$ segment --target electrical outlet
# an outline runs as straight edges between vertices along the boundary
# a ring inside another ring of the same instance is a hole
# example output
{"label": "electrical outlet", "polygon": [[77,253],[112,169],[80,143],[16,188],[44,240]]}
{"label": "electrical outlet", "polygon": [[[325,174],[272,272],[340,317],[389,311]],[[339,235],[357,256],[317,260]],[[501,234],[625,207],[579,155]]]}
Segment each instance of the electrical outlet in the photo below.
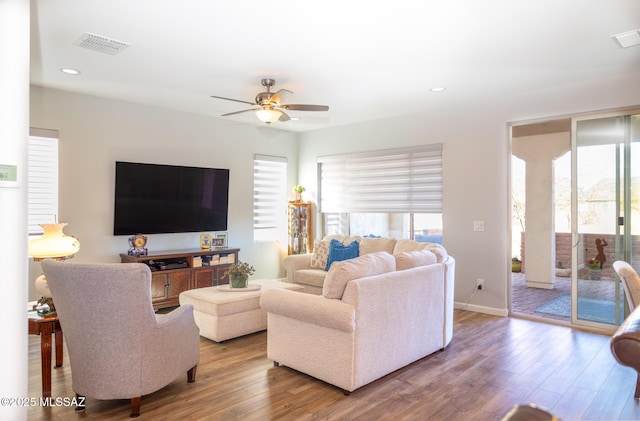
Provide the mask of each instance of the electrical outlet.
{"label": "electrical outlet", "polygon": [[485,283],[484,279],[477,279],[476,283],[478,291],[479,290],[484,290],[485,284]]}

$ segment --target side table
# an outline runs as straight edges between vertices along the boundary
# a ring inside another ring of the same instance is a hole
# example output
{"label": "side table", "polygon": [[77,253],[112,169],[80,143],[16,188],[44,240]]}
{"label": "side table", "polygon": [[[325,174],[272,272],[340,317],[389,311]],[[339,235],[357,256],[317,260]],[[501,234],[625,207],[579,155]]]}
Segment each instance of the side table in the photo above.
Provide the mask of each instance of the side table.
{"label": "side table", "polygon": [[55,336],[55,368],[63,366],[63,335],[57,315],[43,317],[34,312],[28,312],[28,334],[40,335],[41,339],[41,360],[42,394],[43,398],[51,397],[51,384],[52,380],[51,376],[52,372],[51,366],[52,362],[52,336]]}

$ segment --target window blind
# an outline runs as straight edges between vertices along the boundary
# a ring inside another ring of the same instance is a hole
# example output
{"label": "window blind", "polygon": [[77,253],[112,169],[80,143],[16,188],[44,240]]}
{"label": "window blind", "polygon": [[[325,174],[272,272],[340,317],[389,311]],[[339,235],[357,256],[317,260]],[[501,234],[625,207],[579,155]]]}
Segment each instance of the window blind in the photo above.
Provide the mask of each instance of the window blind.
{"label": "window blind", "polygon": [[286,194],[287,170],[287,158],[262,155],[254,155],[254,208],[253,215],[254,241],[270,241],[279,240],[286,228],[287,199]]}
{"label": "window blind", "polygon": [[43,231],[39,224],[44,223],[54,223],[58,221],[58,131],[39,129],[31,129],[28,145],[28,235],[42,235]]}
{"label": "window blind", "polygon": [[383,150],[355,154],[328,156],[318,158],[320,211],[324,213],[349,212],[385,212],[442,213],[442,144],[434,144],[424,146]]}

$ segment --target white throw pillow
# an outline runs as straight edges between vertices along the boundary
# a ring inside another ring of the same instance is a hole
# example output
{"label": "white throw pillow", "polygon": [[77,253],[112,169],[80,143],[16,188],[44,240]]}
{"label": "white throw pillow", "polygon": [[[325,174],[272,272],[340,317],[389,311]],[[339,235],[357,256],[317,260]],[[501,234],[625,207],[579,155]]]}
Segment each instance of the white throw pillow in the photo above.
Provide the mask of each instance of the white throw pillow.
{"label": "white throw pillow", "polygon": [[330,241],[322,240],[315,240],[314,243],[313,254],[310,263],[310,267],[314,269],[320,269],[325,270],[326,268],[330,246]]}
{"label": "white throw pillow", "polygon": [[437,258],[435,254],[428,250],[425,249],[421,250],[407,252],[403,252],[395,255],[396,261],[396,269],[398,271],[412,268],[420,266],[424,266],[433,264],[437,263]]}
{"label": "white throw pillow", "polygon": [[394,256],[386,252],[378,252],[365,255],[352,259],[336,262],[332,264],[328,272],[323,285],[323,296],[332,299],[341,299],[347,284],[351,280],[384,273],[395,271],[396,267],[396,260]]}

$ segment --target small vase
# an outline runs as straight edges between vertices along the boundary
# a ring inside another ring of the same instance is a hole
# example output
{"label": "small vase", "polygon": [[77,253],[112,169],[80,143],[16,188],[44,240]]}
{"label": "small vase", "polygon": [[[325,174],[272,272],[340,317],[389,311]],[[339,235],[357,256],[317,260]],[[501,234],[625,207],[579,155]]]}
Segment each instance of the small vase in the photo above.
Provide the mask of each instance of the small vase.
{"label": "small vase", "polygon": [[599,269],[589,269],[588,272],[589,276],[589,280],[600,280],[601,278],[601,270]]}
{"label": "small vase", "polygon": [[230,287],[233,288],[247,288],[248,284],[248,278],[247,276],[239,275],[231,275],[230,278]]}

